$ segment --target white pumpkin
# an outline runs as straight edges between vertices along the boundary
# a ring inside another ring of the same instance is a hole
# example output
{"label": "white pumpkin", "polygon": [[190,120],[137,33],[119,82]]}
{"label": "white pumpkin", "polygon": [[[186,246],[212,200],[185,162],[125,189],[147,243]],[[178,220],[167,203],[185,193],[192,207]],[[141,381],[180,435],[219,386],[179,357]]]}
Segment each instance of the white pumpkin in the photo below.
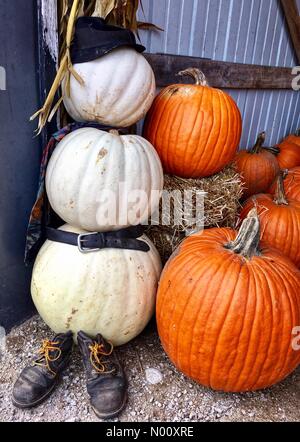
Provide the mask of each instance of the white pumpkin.
{"label": "white pumpkin", "polygon": [[[36,259],[33,271],[31,287],[32,299],[39,313],[48,326],[56,333],[64,332],[71,329],[76,334],[80,329],[94,337],[98,332],[115,345],[122,345],[137,336],[144,328],[154,313],[157,285],[161,270],[161,262],[157,251],[149,239],[144,235],[139,239],[146,242],[150,247],[150,251],[146,252],[120,249],[103,249],[99,251],[83,254],[74,246],[47,240],[42,247]],[[61,229],[78,233],[84,232],[68,225],[63,225]]]}
{"label": "white pumpkin", "polygon": [[158,207],[163,185],[163,173],[161,163],[156,151],[148,141],[138,135],[127,135],[121,136],[117,133],[109,133],[93,128],[82,128],[67,135],[57,146],[49,162],[46,174],[46,188],[50,204],[55,212],[68,224],[91,231],[109,231],[145,222]]}
{"label": "white pumpkin", "polygon": [[74,68],[84,81],[82,86],[72,75],[70,81],[70,97],[66,92],[66,81],[62,85],[62,92],[64,104],[71,117],[77,122],[92,121],[116,127],[127,127],[137,122],[145,116],[153,101],[156,89],[154,74],[151,67],[143,55],[130,48],[118,48],[98,59],[84,63],[74,64]]}

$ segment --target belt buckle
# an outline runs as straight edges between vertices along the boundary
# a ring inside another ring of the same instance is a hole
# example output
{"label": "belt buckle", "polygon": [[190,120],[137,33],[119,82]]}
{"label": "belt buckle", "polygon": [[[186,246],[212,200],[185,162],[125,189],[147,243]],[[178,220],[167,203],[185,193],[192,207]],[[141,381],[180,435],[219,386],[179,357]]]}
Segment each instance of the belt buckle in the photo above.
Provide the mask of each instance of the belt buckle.
{"label": "belt buckle", "polygon": [[98,232],[90,232],[88,233],[78,234],[77,242],[78,248],[81,253],[89,253],[101,250],[101,248],[92,248],[84,247],[83,243],[85,242],[84,237],[90,236],[93,235],[100,233]]}

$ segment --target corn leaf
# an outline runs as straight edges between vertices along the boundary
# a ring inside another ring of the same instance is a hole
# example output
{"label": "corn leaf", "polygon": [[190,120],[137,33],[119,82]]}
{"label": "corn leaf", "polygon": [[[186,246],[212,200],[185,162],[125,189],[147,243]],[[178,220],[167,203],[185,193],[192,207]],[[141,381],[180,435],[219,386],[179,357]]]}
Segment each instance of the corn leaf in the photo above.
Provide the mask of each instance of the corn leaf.
{"label": "corn leaf", "polygon": [[155,30],[164,32],[164,30],[158,26],[154,24],[147,22],[142,22],[138,21],[137,23],[137,27],[138,29],[147,30]]}
{"label": "corn leaf", "polygon": [[96,0],[94,11],[92,15],[94,17],[100,17],[105,19],[112,11],[114,9],[115,5],[115,0]]}

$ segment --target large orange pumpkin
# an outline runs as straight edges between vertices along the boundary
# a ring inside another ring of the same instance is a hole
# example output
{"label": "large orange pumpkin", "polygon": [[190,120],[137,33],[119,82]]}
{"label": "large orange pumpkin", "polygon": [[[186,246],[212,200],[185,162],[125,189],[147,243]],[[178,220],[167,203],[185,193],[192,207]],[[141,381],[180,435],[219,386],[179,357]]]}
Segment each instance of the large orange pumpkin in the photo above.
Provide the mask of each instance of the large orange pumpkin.
{"label": "large orange pumpkin", "polygon": [[237,153],[234,161],[238,171],[242,176],[245,186],[243,194],[245,198],[255,194],[267,191],[279,172],[279,166],[275,154],[279,152],[278,148],[266,147],[262,147],[265,140],[265,132],[262,132],[258,137],[253,148],[249,150],[242,150]]}
{"label": "large orange pumpkin", "polygon": [[[283,173],[284,173],[283,177],[284,181],[284,188],[286,196],[290,199],[296,200],[296,201],[300,202],[300,167],[296,167],[288,170],[286,168]],[[270,191],[273,195],[276,190],[276,179],[275,181],[271,187]]]}
{"label": "large orange pumpkin", "polygon": [[268,243],[269,245],[278,249],[288,257],[300,268],[300,202],[286,197],[283,184],[283,172],[277,178],[275,195],[265,194],[260,194],[248,199],[243,206],[240,216],[242,221],[252,208],[256,206],[259,215],[261,226],[261,239]]}
{"label": "large orange pumpkin", "polygon": [[236,152],[241,136],[241,117],[238,107],[232,98],[221,90],[209,87],[202,72],[196,69],[191,68],[179,73],[181,75],[191,75],[195,80],[197,84],[173,84],[162,90],[156,98],[146,118],[143,136],[150,141],[157,150],[162,162],[165,172],[187,178],[195,178],[208,176],[220,171],[224,166],[231,162]]}
{"label": "large orange pumpkin", "polygon": [[157,302],[157,319],[159,334],[163,347],[174,364],[185,374],[199,383],[217,390],[237,392],[262,389],[280,381],[295,369],[300,362],[300,351],[296,351],[292,344],[293,328],[300,324],[300,272],[287,257],[263,243],[259,244],[259,221],[256,214],[252,214],[244,221],[239,233],[229,228],[213,228],[187,238],[168,262],[164,270],[160,281]]}
{"label": "large orange pumpkin", "polygon": [[280,168],[284,169],[286,168],[288,169],[300,166],[300,129],[294,134],[290,135],[283,140],[278,146],[280,151],[277,158]]}

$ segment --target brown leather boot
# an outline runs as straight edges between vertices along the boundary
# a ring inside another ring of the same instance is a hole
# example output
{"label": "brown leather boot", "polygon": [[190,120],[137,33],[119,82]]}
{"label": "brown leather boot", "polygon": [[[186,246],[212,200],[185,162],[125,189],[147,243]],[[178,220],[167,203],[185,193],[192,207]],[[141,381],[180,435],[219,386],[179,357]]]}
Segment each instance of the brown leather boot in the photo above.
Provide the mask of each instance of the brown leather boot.
{"label": "brown leather boot", "polygon": [[18,378],[13,388],[12,399],[13,404],[19,408],[31,408],[43,402],[51,393],[55,387],[63,370],[67,367],[71,354],[73,343],[73,333],[70,331],[64,334],[58,334],[50,341],[45,339],[39,351],[39,355],[32,365],[24,368]]}
{"label": "brown leather boot", "polygon": [[79,348],[81,353],[86,371],[87,385],[87,390],[89,394],[91,405],[96,415],[101,419],[109,419],[117,416],[125,407],[127,399],[127,383],[124,371],[116,355],[113,351],[113,345],[108,342],[98,333],[96,340],[92,340],[88,335],[81,331],[77,334]]}

